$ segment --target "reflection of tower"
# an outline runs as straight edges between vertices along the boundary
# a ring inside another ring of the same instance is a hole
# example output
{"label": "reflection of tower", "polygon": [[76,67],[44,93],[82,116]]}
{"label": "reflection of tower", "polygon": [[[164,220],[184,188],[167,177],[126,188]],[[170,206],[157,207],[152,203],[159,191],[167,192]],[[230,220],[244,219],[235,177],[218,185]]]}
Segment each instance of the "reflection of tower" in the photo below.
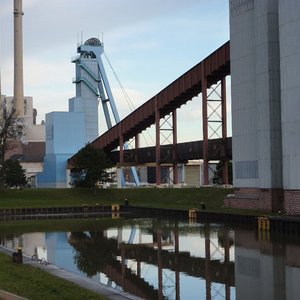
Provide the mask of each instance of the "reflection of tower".
{"label": "reflection of tower", "polygon": [[22,0],[14,0],[14,105],[16,112],[19,116],[24,116],[24,100],[23,79],[23,52],[22,29],[22,18],[23,14],[22,9]]}

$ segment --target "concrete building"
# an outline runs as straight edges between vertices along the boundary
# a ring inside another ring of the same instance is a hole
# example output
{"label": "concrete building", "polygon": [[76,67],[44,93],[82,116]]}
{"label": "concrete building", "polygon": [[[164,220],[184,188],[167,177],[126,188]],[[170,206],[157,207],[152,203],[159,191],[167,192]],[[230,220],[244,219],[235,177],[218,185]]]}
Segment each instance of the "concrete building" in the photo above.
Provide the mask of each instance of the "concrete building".
{"label": "concrete building", "polygon": [[280,42],[281,96],[282,151],[283,188],[284,192],[284,208],[287,213],[292,214],[300,214],[300,140],[299,136],[300,130],[300,116],[299,118],[300,106],[299,98],[300,92],[300,81],[299,77],[300,63],[300,2],[297,0],[286,0],[284,1],[279,1],[279,32]]}
{"label": "concrete building", "polygon": [[300,1],[292,0],[279,1],[275,0],[230,0],[230,7],[231,73],[232,79],[232,131],[233,165],[235,195],[225,200],[227,205],[237,207],[252,208],[273,211],[283,210],[288,213],[300,214],[300,189],[299,176],[300,158],[300,141],[297,137],[297,129],[300,125],[298,116],[299,106],[297,97],[299,93],[300,83],[297,71],[300,65],[300,42],[299,38],[300,18]]}
{"label": "concrete building", "polygon": [[69,186],[69,180],[67,174],[67,160],[81,148],[85,145],[85,116],[83,113],[65,112],[52,112],[47,114],[46,115],[46,154],[44,160],[44,166],[43,171],[37,177],[37,187],[50,188],[64,188]]}

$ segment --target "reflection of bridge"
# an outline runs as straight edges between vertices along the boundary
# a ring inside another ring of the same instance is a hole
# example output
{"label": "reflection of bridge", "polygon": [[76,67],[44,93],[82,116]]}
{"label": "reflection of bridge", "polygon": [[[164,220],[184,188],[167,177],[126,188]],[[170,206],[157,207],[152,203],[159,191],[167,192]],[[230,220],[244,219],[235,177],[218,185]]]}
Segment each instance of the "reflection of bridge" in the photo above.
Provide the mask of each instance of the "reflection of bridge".
{"label": "reflection of bridge", "polygon": [[[178,161],[177,132],[177,121],[176,110],[201,93],[202,93],[202,117],[203,129],[202,156],[197,158],[203,158],[204,184],[208,184],[208,162],[212,159],[210,156],[209,139],[217,133],[221,140],[219,150],[214,152],[219,154],[214,159],[218,158],[224,161],[224,183],[228,183],[228,164],[229,154],[226,150],[227,125],[226,116],[226,84],[225,77],[230,74],[230,48],[229,41],[180,77],[109,130],[92,142],[93,147],[102,149],[109,153],[120,146],[119,158],[120,165],[125,163],[125,158],[124,143],[130,139],[135,138],[135,148],[139,148],[138,134],[155,123],[156,131],[155,160],[156,166],[156,182],[160,185],[160,167],[163,162],[162,155],[161,144],[167,139],[161,140],[161,136],[166,129],[169,132],[167,140],[172,136],[172,141],[169,150],[171,160],[173,165],[174,183],[178,183],[178,176],[177,165]],[[72,157],[68,163],[72,165]],[[216,92],[217,87],[221,90]],[[164,118],[164,122],[160,121]]]}
{"label": "reflection of bridge", "polygon": [[161,230],[157,230],[156,235],[157,242],[156,249],[143,245],[137,245],[123,243],[120,245],[121,253],[121,262],[124,267],[126,259],[131,258],[137,260],[137,275],[141,274],[140,266],[141,262],[158,266],[158,275],[159,299],[163,299],[163,269],[168,269],[173,271],[175,275],[175,287],[176,299],[180,299],[180,273],[184,273],[195,277],[204,278],[206,285],[206,299],[211,299],[212,289],[212,283],[218,283],[225,286],[225,295],[224,299],[230,299],[230,286],[235,286],[234,263],[230,262],[229,253],[230,244],[229,237],[229,232],[227,228],[223,228],[224,244],[224,262],[212,259],[211,254],[211,246],[209,225],[205,225],[204,229],[205,241],[205,258],[192,257],[188,252],[179,252],[179,237],[178,226],[174,230],[175,248],[173,253],[163,249],[162,240],[162,234]]}
{"label": "reflection of bridge", "polygon": [[[162,266],[160,266],[164,269],[168,269],[177,272],[183,272],[192,276],[197,277],[206,278],[205,270],[206,258],[192,257],[189,252],[181,252],[176,254],[167,250],[162,249],[159,254],[163,257]],[[136,245],[130,244],[121,244],[121,252],[124,248],[124,259],[134,259],[144,263],[158,265],[158,255],[157,250],[149,247],[137,244]],[[211,281],[216,283],[227,284],[234,287],[234,262],[228,262],[226,263],[219,260],[211,260],[208,262],[211,275]]]}
{"label": "reflection of bridge", "polygon": [[[180,274],[185,274],[197,278],[202,278],[205,282],[207,299],[211,299],[213,283],[217,283],[225,287],[225,300],[230,299],[230,287],[235,285],[234,270],[234,263],[230,262],[229,251],[231,246],[229,236],[229,232],[227,228],[223,228],[221,233],[222,237],[222,246],[224,249],[224,257],[223,261],[213,258],[213,252],[216,251],[211,241],[211,234],[209,225],[205,225],[199,232],[200,238],[200,232],[204,233],[205,253],[205,257],[193,257],[187,252],[183,252],[179,251],[179,230],[178,226],[163,230],[169,232],[174,238],[172,251],[164,250],[162,229],[158,228],[152,228],[154,243],[148,244],[130,244],[122,242],[119,245],[115,239],[107,239],[103,233],[90,233],[90,237],[86,235],[73,233],[69,241],[77,251],[83,259],[81,261],[81,266],[83,261],[88,263],[94,272],[102,272],[118,285],[126,291],[146,299],[164,299],[164,270],[169,270],[174,276],[174,286],[176,295],[176,299],[180,299]],[[157,267],[158,283],[158,290],[147,282],[147,277],[144,278],[142,272],[142,265],[149,265]],[[104,250],[114,255],[109,261],[102,265],[98,259],[96,265],[92,255],[101,255]],[[135,266],[132,270],[126,263],[129,259],[136,262]],[[122,230],[118,230],[118,240],[122,235]],[[120,260],[115,258],[120,256]]]}
{"label": "reflection of bridge", "polygon": [[138,274],[134,274],[130,268],[128,268],[123,264],[116,260],[104,267],[103,272],[105,274],[113,281],[119,286],[121,286],[124,290],[144,299],[159,299],[158,292],[154,287],[149,284],[142,278]]}

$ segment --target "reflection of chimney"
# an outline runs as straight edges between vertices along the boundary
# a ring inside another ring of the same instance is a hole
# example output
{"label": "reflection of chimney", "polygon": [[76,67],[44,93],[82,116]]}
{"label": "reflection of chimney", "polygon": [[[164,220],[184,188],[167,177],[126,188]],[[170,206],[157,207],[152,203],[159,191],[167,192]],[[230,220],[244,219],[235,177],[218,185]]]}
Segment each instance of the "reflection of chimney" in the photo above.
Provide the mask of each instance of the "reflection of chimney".
{"label": "reflection of chimney", "polygon": [[22,0],[14,0],[14,107],[18,116],[24,116],[24,100],[23,79],[23,49],[22,26],[22,18],[23,14],[22,9]]}

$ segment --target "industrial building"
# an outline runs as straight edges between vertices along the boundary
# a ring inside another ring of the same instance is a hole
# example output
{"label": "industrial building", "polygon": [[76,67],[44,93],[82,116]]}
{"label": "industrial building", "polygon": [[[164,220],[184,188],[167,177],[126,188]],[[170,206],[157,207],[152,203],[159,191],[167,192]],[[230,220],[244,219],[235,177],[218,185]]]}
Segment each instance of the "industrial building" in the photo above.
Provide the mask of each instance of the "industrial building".
{"label": "industrial building", "polygon": [[300,44],[299,39],[300,17],[300,2],[296,0],[274,1],[260,0],[230,0],[230,41],[232,88],[232,136],[233,166],[235,195],[224,200],[228,206],[258,209],[273,211],[284,211],[289,214],[300,214],[300,191],[299,178],[300,172],[299,105],[300,83],[298,73],[300,65]]}

